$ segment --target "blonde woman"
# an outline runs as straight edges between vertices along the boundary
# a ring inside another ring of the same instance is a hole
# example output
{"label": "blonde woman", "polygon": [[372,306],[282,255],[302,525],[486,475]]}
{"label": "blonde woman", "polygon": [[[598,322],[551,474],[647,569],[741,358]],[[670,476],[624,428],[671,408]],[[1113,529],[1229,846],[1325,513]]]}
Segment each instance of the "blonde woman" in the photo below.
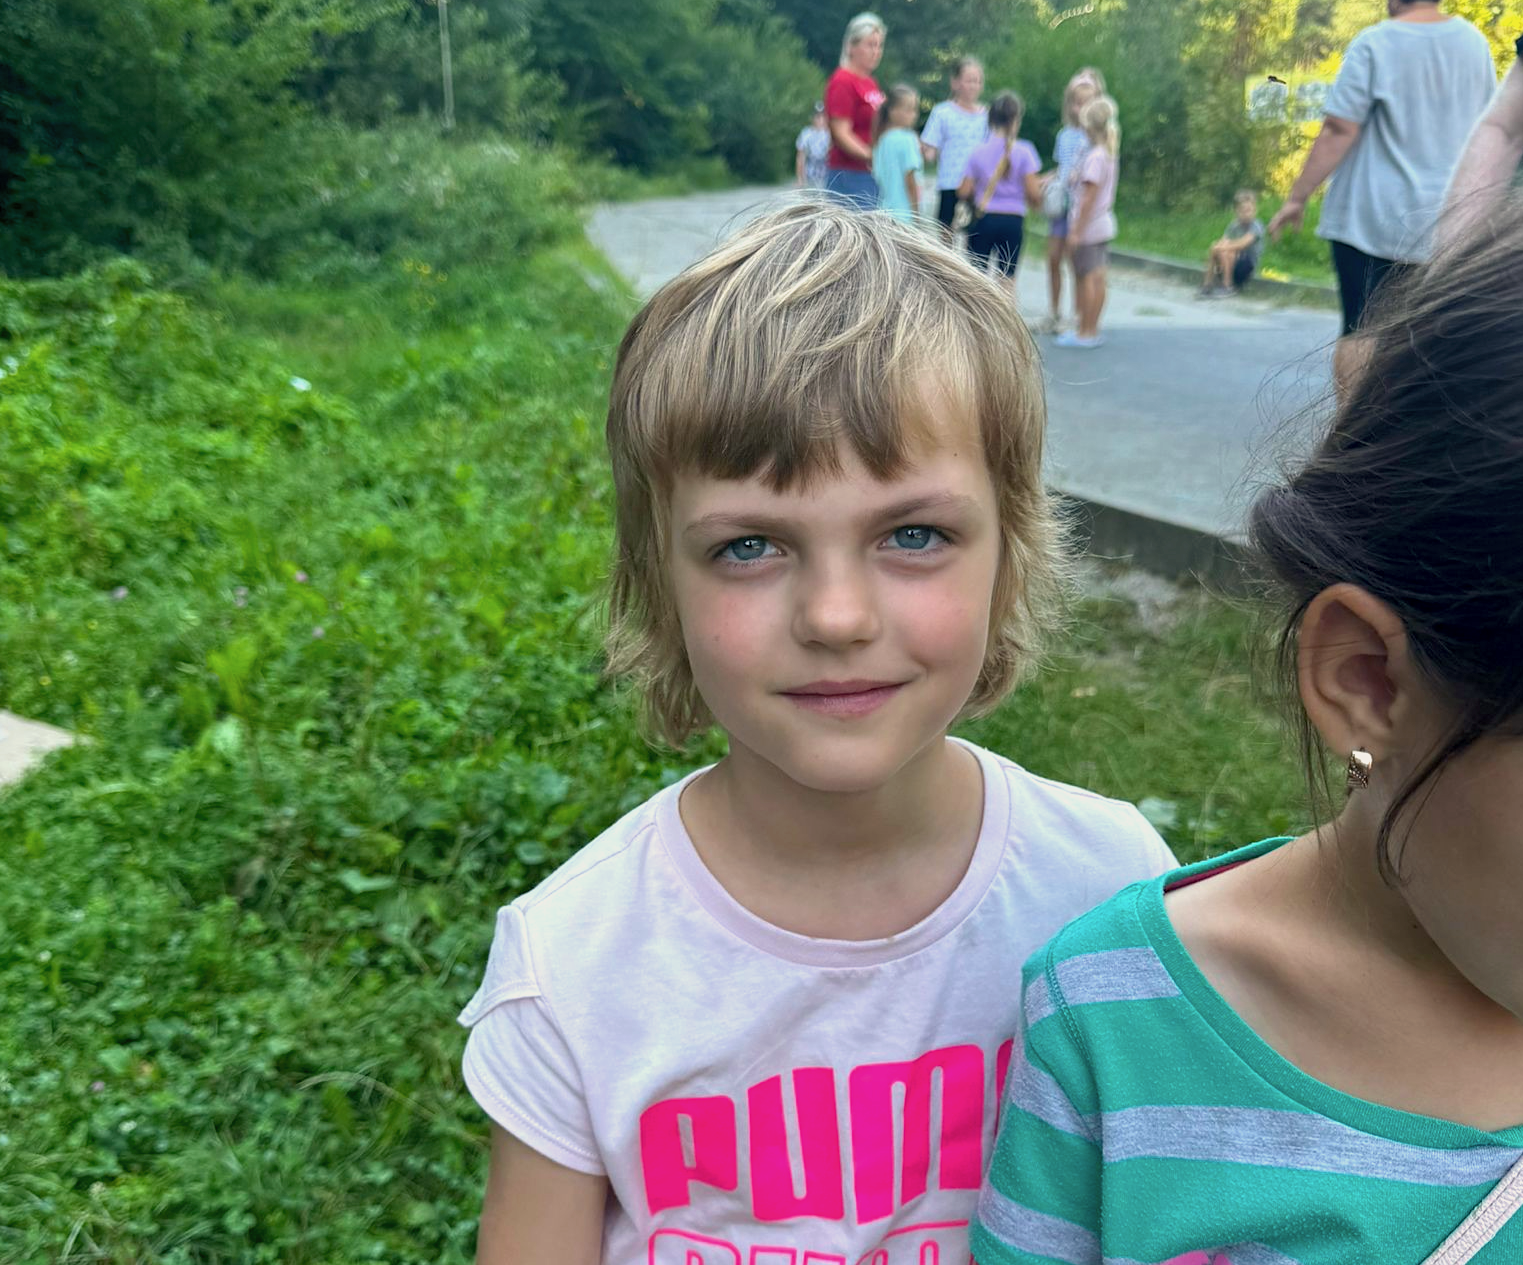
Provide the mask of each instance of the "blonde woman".
{"label": "blonde woman", "polygon": [[1056,335],[1063,330],[1062,309],[1063,275],[1065,264],[1071,263],[1068,239],[1070,214],[1072,210],[1072,179],[1089,145],[1078,119],[1083,108],[1105,89],[1103,78],[1094,68],[1083,68],[1072,77],[1064,91],[1062,111],[1063,126],[1055,139],[1052,159],[1057,171],[1048,186],[1042,209],[1048,218],[1047,260],[1050,312],[1040,331]]}
{"label": "blonde woman", "polygon": [[885,98],[872,74],[881,60],[886,32],[882,19],[870,12],[862,12],[852,18],[845,29],[840,64],[826,84],[825,106],[831,140],[827,161],[826,188],[845,204],[861,210],[872,210],[878,205],[879,191],[872,170],[874,120]]}
{"label": "blonde woman", "polygon": [[1106,299],[1109,244],[1118,233],[1114,205],[1119,172],[1119,133],[1118,110],[1114,99],[1102,94],[1085,107],[1079,118],[1089,147],[1075,175],[1076,208],[1071,219],[1069,236],[1077,289],[1078,330],[1061,334],[1053,341],[1059,346],[1092,350],[1104,342],[1098,326]]}

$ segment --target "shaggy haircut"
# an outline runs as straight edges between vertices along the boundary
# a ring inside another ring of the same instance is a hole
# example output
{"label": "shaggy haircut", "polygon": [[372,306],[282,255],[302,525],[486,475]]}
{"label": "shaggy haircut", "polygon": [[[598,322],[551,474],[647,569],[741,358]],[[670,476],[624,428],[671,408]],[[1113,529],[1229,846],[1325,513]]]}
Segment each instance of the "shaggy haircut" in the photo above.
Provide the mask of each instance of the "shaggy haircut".
{"label": "shaggy haircut", "polygon": [[1003,538],[985,663],[962,715],[979,715],[995,706],[1035,665],[1064,596],[1066,541],[1059,515],[1040,478],[1045,405],[1035,347],[1007,299],[957,254],[888,216],[812,201],[762,216],[662,288],[637,315],[621,343],[613,377],[607,433],[616,493],[616,555],[611,581],[607,671],[634,679],[644,697],[647,735],[678,748],[713,721],[693,682],[668,576],[669,498],[679,472],[733,480],[756,476],[780,492],[840,473],[840,445],[848,445],[873,475],[886,481],[906,471],[917,443],[939,433],[938,419],[967,417],[976,423],[996,491]]}

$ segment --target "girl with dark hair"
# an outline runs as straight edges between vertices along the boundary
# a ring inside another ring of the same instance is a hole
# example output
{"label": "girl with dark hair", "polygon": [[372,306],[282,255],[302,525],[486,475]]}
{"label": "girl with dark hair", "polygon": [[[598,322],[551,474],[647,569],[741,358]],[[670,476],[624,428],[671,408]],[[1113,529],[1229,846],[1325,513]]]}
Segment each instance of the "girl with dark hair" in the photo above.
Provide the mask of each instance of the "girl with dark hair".
{"label": "girl with dark hair", "polygon": [[1016,93],[1004,90],[995,97],[989,109],[990,138],[970,154],[958,194],[961,199],[975,202],[975,214],[968,231],[968,249],[980,271],[987,270],[991,258],[1014,300],[1017,269],[1023,241],[1024,219],[1029,204],[1040,202],[1044,185],[1038,174],[1041,160],[1033,144],[1018,138],[1025,105]]}
{"label": "girl with dark hair", "polygon": [[1130,888],[1061,931],[1025,968],[1025,1035],[973,1241],[979,1263],[1127,1260],[1217,1263],[1514,1262],[1522,1259],[1523,1156],[1523,563],[1523,358],[1516,335],[1523,312],[1523,203],[1514,200],[1385,293],[1371,315],[1369,364],[1343,395],[1330,431],[1302,468],[1261,497],[1250,514],[1250,537],[1283,601],[1279,664],[1295,697],[1317,801],[1327,799],[1323,746],[1346,768],[1347,798],[1331,819],[1295,839],[1271,839]]}

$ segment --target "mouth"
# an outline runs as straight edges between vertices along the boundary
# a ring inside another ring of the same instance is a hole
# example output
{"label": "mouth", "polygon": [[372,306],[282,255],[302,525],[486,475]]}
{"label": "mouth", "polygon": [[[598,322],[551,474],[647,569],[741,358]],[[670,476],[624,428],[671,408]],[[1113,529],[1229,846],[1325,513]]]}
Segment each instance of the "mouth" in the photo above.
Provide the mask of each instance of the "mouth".
{"label": "mouth", "polygon": [[782,695],[801,708],[821,714],[842,717],[854,717],[868,714],[890,701],[905,683],[864,680],[820,681],[792,690],[782,691]]}

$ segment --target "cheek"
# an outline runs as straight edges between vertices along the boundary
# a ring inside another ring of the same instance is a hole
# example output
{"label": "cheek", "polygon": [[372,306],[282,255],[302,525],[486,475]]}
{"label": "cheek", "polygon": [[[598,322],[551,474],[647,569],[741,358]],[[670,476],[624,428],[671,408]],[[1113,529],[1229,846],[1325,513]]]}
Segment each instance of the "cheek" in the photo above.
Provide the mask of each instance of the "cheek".
{"label": "cheek", "polygon": [[740,665],[755,662],[760,648],[769,643],[775,634],[768,621],[766,606],[756,600],[758,586],[715,584],[699,580],[684,584],[680,580],[674,587],[678,615],[684,643],[696,680],[712,679],[713,669],[718,668],[731,675]]}
{"label": "cheek", "polygon": [[948,661],[972,658],[979,668],[987,645],[996,572],[994,559],[979,557],[950,572],[933,589],[905,591],[900,602],[902,626],[910,630],[917,644],[941,659]]}

